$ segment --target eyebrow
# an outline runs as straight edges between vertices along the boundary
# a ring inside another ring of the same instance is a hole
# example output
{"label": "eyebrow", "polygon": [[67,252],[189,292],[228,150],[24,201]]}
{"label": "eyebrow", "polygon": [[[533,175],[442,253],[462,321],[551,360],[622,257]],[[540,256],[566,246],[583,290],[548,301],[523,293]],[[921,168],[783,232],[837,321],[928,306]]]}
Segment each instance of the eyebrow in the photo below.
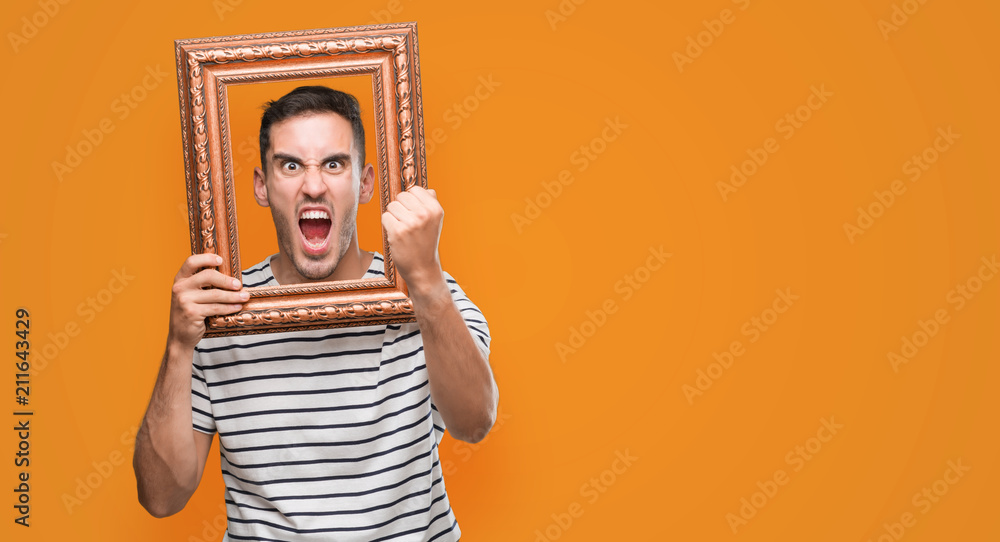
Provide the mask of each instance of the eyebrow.
{"label": "eyebrow", "polygon": [[[322,163],[324,163],[336,160],[348,164],[351,162],[349,153],[337,153],[323,158]],[[281,153],[275,153],[271,158],[276,161],[293,162],[301,164],[303,160],[300,158],[292,155]]]}

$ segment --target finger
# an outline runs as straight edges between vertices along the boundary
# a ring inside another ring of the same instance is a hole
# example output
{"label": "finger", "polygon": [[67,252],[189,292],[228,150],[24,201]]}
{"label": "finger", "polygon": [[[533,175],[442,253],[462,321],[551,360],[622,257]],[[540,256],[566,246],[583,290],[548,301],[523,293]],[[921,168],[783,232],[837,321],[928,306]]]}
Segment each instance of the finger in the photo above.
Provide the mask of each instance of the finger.
{"label": "finger", "polygon": [[218,303],[227,304],[241,304],[247,301],[251,295],[246,290],[237,292],[217,289],[203,289],[191,290],[184,295],[183,302],[199,305],[209,305]]}
{"label": "finger", "polygon": [[198,254],[188,257],[182,265],[178,274],[178,278],[188,277],[193,275],[203,268],[210,267],[215,267],[221,265],[223,261],[222,257],[216,254],[208,253]]}
{"label": "finger", "polygon": [[203,307],[206,309],[205,316],[206,317],[216,316],[230,314],[241,311],[243,308],[243,304],[210,304]]}
{"label": "finger", "polygon": [[400,222],[406,222],[413,219],[413,212],[403,204],[398,201],[394,201],[389,203],[386,208],[386,213],[391,214],[391,216]]}
{"label": "finger", "polygon": [[381,219],[382,224],[385,229],[389,232],[394,232],[400,224],[399,220],[395,217],[391,211],[392,204],[387,207],[387,211],[382,214]]}
{"label": "finger", "polygon": [[241,282],[237,279],[228,276],[214,269],[204,269],[186,280],[182,287],[195,289],[208,288],[218,288],[228,290],[238,290],[242,288]]}
{"label": "finger", "polygon": [[[412,193],[421,208],[434,212],[441,208],[440,203],[437,201],[436,196],[433,190],[427,190],[421,189],[420,191],[416,191]],[[407,206],[411,209],[417,209]]]}
{"label": "finger", "polygon": [[222,257],[217,254],[205,253],[207,254],[195,254],[187,258],[181,266],[181,268],[174,280],[175,282],[192,276],[202,269],[216,267],[222,265]]}
{"label": "finger", "polygon": [[419,200],[414,193],[410,192],[415,188],[411,188],[410,191],[402,192],[397,195],[395,201],[404,207],[408,209],[413,209],[420,205]]}

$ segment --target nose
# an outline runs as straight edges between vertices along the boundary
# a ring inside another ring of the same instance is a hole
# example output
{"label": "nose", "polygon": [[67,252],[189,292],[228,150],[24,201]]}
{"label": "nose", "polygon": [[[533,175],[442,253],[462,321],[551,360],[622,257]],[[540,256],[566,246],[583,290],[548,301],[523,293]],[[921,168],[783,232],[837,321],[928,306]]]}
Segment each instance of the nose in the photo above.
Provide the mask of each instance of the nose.
{"label": "nose", "polygon": [[304,194],[313,198],[317,198],[326,192],[326,185],[323,180],[323,176],[319,167],[307,166],[303,175],[303,179],[302,190]]}

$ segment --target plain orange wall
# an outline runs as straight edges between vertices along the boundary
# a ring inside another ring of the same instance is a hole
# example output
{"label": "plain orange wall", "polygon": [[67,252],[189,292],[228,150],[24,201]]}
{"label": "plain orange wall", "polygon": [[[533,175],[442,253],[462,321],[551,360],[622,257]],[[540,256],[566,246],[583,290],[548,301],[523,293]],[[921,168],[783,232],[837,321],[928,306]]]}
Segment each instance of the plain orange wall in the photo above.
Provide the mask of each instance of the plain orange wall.
{"label": "plain orange wall", "polygon": [[[173,39],[417,20],[429,175],[446,211],[441,260],[488,316],[493,336],[492,361],[501,390],[501,419],[490,438],[474,446],[446,439],[441,446],[449,494],[467,541],[740,540],[881,541],[1000,540],[997,329],[1000,313],[997,135],[999,7],[984,1],[867,0],[840,2],[722,0],[658,4],[593,0],[449,4],[410,0],[287,3],[241,0],[158,3],[20,0],[3,2],[4,197],[0,226],[0,286],[11,361],[17,307],[31,316],[31,528],[15,525],[17,431],[4,431],[2,446],[5,540],[221,540],[223,490],[215,454],[196,495],[181,514],[158,521],[136,502],[130,445],[152,386],[165,339],[170,283],[189,248]],[[14,367],[4,377],[8,412],[15,408]]]}

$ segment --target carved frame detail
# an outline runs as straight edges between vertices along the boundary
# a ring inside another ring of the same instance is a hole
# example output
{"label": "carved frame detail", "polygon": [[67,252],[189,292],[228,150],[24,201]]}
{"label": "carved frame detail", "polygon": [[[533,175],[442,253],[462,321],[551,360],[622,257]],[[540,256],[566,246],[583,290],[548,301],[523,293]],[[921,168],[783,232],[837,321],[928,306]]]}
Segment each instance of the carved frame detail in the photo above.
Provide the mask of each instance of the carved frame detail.
{"label": "carved frame detail", "polygon": [[[376,152],[383,178],[380,193],[382,210],[403,190],[414,185],[427,186],[416,23],[393,24],[182,40],[175,43],[192,253],[214,252],[224,258],[219,270],[233,277],[241,273],[226,85],[366,74],[372,75],[376,122]],[[410,322],[415,320],[405,283],[393,264],[387,240],[383,232],[385,279],[347,281],[250,288],[251,298],[239,313],[207,318],[206,337],[334,327]]]}

